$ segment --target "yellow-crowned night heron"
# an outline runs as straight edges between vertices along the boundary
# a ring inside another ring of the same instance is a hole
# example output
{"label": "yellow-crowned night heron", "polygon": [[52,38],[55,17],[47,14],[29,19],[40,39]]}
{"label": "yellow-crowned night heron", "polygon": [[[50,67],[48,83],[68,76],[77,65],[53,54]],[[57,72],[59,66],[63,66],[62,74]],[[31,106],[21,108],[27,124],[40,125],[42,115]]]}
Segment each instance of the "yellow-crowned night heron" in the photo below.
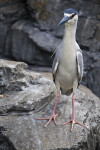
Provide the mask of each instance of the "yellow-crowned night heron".
{"label": "yellow-crowned night heron", "polygon": [[56,124],[56,120],[55,119],[58,115],[59,114],[55,114],[56,107],[58,103],[60,96],[60,90],[62,94],[69,95],[72,93],[72,113],[71,120],[68,121],[68,122],[64,123],[64,125],[69,123],[70,122],[72,122],[71,130],[72,130],[75,123],[76,123],[86,128],[84,125],[75,120],[74,105],[76,89],[77,89],[82,79],[83,73],[83,58],[81,50],[77,42],[76,41],[76,31],[78,18],[78,14],[77,11],[71,8],[69,9],[64,10],[64,16],[63,18],[58,25],[59,27],[61,24],[65,24],[65,29],[64,36],[62,42],[58,48],[57,48],[55,57],[53,63],[53,68],[52,66],[53,72],[53,79],[57,89],[57,100],[53,110],[53,112],[51,116],[46,118],[39,118],[39,120],[49,119],[47,120],[49,120],[45,126],[46,127],[51,121],[53,119],[55,124]]}

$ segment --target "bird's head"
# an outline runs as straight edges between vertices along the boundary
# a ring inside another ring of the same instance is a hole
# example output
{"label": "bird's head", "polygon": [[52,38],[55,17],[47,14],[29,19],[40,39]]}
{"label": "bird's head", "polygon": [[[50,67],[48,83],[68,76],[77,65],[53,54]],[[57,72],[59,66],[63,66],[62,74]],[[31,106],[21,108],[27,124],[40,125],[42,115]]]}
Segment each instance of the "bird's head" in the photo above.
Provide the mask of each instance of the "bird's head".
{"label": "bird's head", "polygon": [[59,22],[58,27],[63,24],[65,23],[66,24],[73,25],[77,23],[78,19],[78,12],[75,10],[71,8],[64,10],[64,15],[63,19]]}

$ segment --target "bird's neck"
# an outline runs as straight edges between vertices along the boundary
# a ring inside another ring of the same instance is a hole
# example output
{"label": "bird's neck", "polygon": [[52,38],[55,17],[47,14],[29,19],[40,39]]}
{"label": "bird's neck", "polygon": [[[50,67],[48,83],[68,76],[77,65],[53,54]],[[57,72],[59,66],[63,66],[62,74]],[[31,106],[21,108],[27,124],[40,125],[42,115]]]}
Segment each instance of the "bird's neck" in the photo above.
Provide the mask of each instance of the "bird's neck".
{"label": "bird's neck", "polygon": [[70,41],[71,42],[75,42],[76,40],[76,34],[77,24],[72,25],[68,24],[65,24],[65,29],[64,36],[64,40],[65,42],[69,42]]}

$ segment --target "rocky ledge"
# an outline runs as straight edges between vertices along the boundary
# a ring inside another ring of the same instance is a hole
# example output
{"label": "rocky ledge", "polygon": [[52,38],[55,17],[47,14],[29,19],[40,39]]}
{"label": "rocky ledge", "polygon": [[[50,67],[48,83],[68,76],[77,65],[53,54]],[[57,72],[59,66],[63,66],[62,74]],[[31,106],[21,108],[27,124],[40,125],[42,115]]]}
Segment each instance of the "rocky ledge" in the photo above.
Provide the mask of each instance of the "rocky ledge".
{"label": "rocky ledge", "polygon": [[61,42],[63,37],[64,31],[64,26],[57,28],[59,22],[63,16],[63,10],[69,8],[73,8],[78,11],[79,20],[77,30],[76,39],[81,48],[83,52],[84,62],[84,77],[82,83],[83,84],[93,91],[96,95],[100,97],[100,40],[100,0],[63,0],[5,0],[0,0],[0,54],[0,58],[4,59],[4,58],[12,60],[23,61],[27,63],[36,67],[36,69],[38,65],[38,70],[42,69],[43,72],[46,68],[46,71],[51,69],[53,59],[52,55],[55,50]]}
{"label": "rocky ledge", "polygon": [[37,121],[36,118],[41,117],[45,117],[50,115],[54,104],[56,99],[56,89],[52,81],[35,72],[29,71],[26,63],[20,62],[10,61],[4,60],[0,60],[0,92],[5,96],[2,98],[0,98],[0,150],[59,150],[99,150],[100,148],[100,102],[99,98],[94,95],[90,90],[82,86],[77,90],[77,95],[75,105],[75,112],[77,120],[83,123],[87,126],[89,130],[83,128],[77,125],[75,125],[74,129],[71,133],[70,130],[71,124],[64,126],[61,124],[65,122],[70,119],[71,111],[71,97],[64,96],[62,95],[56,111],[59,115],[56,120],[58,125],[56,127],[53,122],[46,128],[44,126],[47,121]]}

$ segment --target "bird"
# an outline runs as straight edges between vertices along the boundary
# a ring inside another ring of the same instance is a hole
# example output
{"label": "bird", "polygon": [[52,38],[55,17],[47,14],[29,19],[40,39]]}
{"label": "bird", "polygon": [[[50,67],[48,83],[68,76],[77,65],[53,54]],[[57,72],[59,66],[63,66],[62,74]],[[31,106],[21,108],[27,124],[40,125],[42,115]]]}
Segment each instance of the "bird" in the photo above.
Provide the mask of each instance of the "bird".
{"label": "bird", "polygon": [[57,105],[59,101],[61,93],[62,94],[67,95],[71,95],[72,93],[72,112],[71,119],[63,124],[64,125],[71,123],[71,131],[73,130],[74,126],[74,124],[77,124],[85,128],[87,128],[86,126],[75,120],[75,112],[74,105],[75,101],[76,91],[80,84],[82,80],[83,74],[84,65],[83,64],[83,58],[82,51],[76,41],[76,34],[78,18],[78,13],[75,9],[71,8],[64,10],[64,15],[63,19],[59,22],[58,27],[59,27],[63,24],[65,25],[65,29],[63,39],[61,43],[56,50],[55,55],[55,56],[52,67],[53,79],[54,82],[56,86],[57,92],[57,99],[51,116],[44,118],[38,118],[38,120],[48,120],[48,121],[45,126],[46,127],[47,127],[53,119],[56,126],[57,122],[56,124],[56,117],[58,116],[58,112],[57,114],[55,113]]}

